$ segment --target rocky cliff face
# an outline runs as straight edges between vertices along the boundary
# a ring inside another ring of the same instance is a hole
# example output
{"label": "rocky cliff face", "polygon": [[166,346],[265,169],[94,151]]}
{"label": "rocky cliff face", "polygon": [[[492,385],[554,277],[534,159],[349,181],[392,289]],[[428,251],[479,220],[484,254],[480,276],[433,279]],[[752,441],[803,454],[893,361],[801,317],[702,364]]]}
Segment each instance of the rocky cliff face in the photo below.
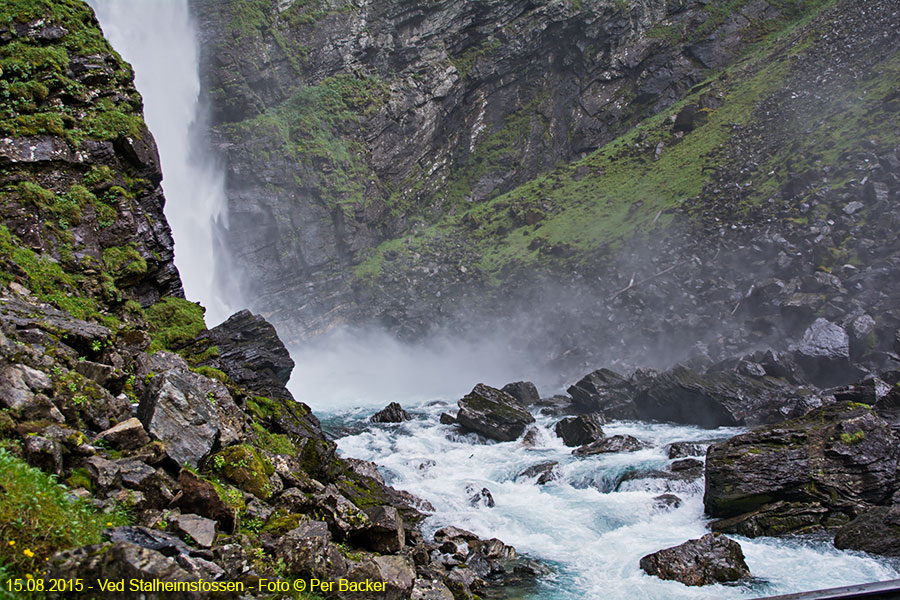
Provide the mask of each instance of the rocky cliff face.
{"label": "rocky cliff face", "polygon": [[[79,2],[64,2],[52,7],[40,2],[16,3],[6,6],[0,14],[0,92],[3,98],[0,120],[0,189],[5,199],[0,216],[2,221],[4,282],[18,281],[45,299],[54,298],[83,317],[97,311],[107,314],[106,305],[120,307],[131,298],[145,307],[165,296],[183,296],[173,258],[171,233],[162,213],[161,176],[156,146],[143,121],[141,99],[132,85],[133,73],[103,38],[91,11]],[[35,269],[21,269],[23,261],[32,263]]]}
{"label": "rocky cliff face", "polygon": [[[296,401],[285,387],[294,364],[270,323],[244,310],[210,331],[204,326],[203,308],[185,300],[172,257],[172,239],[162,211],[161,175],[154,140],[143,123],[141,98],[132,84],[132,71],[106,42],[89,7],[79,0],[17,0],[0,6],[0,490],[0,571],[12,581],[43,578],[242,582],[254,596],[269,596],[254,585],[262,577],[385,582],[384,597],[452,597],[450,586],[462,597],[512,566],[515,551],[498,540],[482,541],[464,531],[468,545],[445,562],[430,560],[438,545],[424,540],[418,530],[420,500],[386,486],[373,463],[341,459],[307,406]],[[57,597],[94,597],[94,592],[66,588]],[[467,558],[479,566],[460,572],[458,565]]]}
{"label": "rocky cliff face", "polygon": [[480,336],[485,319],[543,360],[572,367],[571,375],[604,364],[667,364],[691,355],[718,359],[768,346],[787,351],[821,317],[854,335],[853,352],[882,362],[899,322],[889,306],[896,293],[893,199],[898,189],[895,8],[888,2],[870,3],[862,13],[853,2],[661,2],[289,3],[197,0],[192,4],[204,35],[204,81],[213,116],[212,139],[228,169],[229,243],[255,308],[266,313],[289,341],[314,335],[342,322],[374,322],[413,337],[443,326]]}
{"label": "rocky cliff face", "polygon": [[[227,165],[230,227],[227,238],[255,307],[268,315],[291,340],[318,333],[344,320],[367,320],[373,309],[355,286],[370,272],[360,264],[379,242],[410,235],[447,215],[458,215],[557,166],[592,152],[643,119],[676,102],[711,69],[727,65],[738,50],[760,33],[755,27],[790,17],[778,3],[754,2],[729,14],[715,3],[589,0],[584,2],[300,2],[195,0],[192,4],[202,32],[204,82],[212,113],[212,141]],[[545,211],[537,207],[520,211],[516,219],[533,226]],[[386,306],[375,307],[390,322],[396,320]],[[454,280],[441,276],[445,294]],[[455,257],[447,257],[439,267],[450,266]]]}

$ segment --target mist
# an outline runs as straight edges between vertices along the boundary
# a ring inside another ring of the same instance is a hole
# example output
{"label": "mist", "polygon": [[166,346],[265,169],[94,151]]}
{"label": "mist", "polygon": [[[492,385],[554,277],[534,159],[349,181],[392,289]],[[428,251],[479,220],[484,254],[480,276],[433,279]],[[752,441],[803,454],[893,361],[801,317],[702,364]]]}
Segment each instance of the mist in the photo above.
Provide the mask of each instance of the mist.
{"label": "mist", "polygon": [[337,411],[359,407],[382,407],[393,401],[408,406],[438,400],[453,402],[467,393],[479,382],[499,388],[510,382],[525,380],[534,382],[545,397],[560,392],[561,382],[556,374],[511,345],[511,340],[496,331],[476,338],[437,332],[415,342],[404,342],[382,329],[345,327],[289,349],[296,364],[288,387],[297,399],[308,404],[316,411]]}
{"label": "mist", "polygon": [[96,13],[105,34],[117,52],[134,67],[136,87],[143,96],[145,120],[158,145],[163,176],[162,186],[166,197],[165,214],[176,240],[175,261],[180,273],[187,298],[206,306],[206,323],[211,327],[225,320],[239,303],[223,294],[216,283],[217,261],[222,261],[222,254],[214,251],[216,228],[226,226],[224,175],[209,152],[196,140],[199,130],[198,115],[202,114],[199,98],[198,51],[197,37],[186,0],[86,0]]}

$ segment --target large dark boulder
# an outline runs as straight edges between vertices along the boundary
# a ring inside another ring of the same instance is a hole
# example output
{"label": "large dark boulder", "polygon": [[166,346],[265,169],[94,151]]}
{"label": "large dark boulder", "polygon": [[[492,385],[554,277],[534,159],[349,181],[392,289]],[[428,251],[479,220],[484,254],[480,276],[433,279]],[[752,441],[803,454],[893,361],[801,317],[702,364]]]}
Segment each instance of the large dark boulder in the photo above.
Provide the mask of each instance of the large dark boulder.
{"label": "large dark boulder", "polygon": [[285,386],[289,379],[294,363],[273,326],[261,316],[242,310],[219,325],[201,334],[194,343],[199,348],[206,346],[218,347],[218,355],[203,362],[224,372],[235,382],[260,396],[293,400]]}
{"label": "large dark boulder", "polygon": [[634,389],[628,379],[608,369],[599,369],[589,374],[567,389],[577,408],[586,412],[595,412],[611,419],[629,419],[638,418],[633,402]]}
{"label": "large dark boulder", "polygon": [[674,580],[690,586],[699,586],[717,583],[737,581],[750,576],[750,571],[745,561],[741,547],[738,543],[719,534],[710,533],[697,540],[690,540],[678,546],[661,550],[643,557],[640,561],[640,566],[646,573],[668,580]]}
{"label": "large dark boulder", "polygon": [[604,435],[602,428],[602,419],[597,415],[591,414],[574,417],[568,417],[560,421],[556,424],[554,429],[558,437],[561,438],[566,446],[573,447],[581,446],[602,439]]}
{"label": "large dark boulder", "polygon": [[691,424],[712,428],[723,426],[755,425],[780,421],[788,416],[801,397],[793,387],[772,377],[752,377],[733,371],[715,371],[702,374],[682,366],[677,366],[663,373],[639,372],[633,377],[635,411],[640,419],[655,420]]}
{"label": "large dark boulder", "polygon": [[139,406],[137,415],[145,430],[154,438],[163,442],[167,455],[178,464],[196,467],[201,459],[208,455],[219,436],[219,425],[214,404],[205,395],[206,390],[197,385],[196,376],[192,373],[173,370],[155,376],[147,388]]}
{"label": "large dark boulder", "polygon": [[481,384],[477,384],[471,393],[458,401],[459,409],[457,420],[463,427],[479,433],[489,438],[501,441],[511,441],[517,439],[524,431],[526,426],[536,421],[531,414],[522,407],[515,398],[503,391]]}
{"label": "large dark boulder", "polygon": [[528,407],[540,401],[540,396],[534,383],[524,381],[510,383],[502,387],[502,391],[506,392],[518,400],[523,407]]}
{"label": "large dark boulder", "polygon": [[725,442],[711,446],[707,454],[704,504],[710,517],[733,520],[734,526],[748,518],[763,517],[764,525],[745,525],[745,534],[749,535],[755,527],[773,535],[808,528],[818,522],[821,526],[839,523],[856,514],[862,505],[888,503],[897,486],[898,447],[888,424],[868,406],[849,403],[834,403],[810,412],[802,417],[737,436]]}
{"label": "large dark boulder", "polygon": [[880,506],[865,511],[852,521],[837,531],[834,541],[835,546],[840,549],[849,549],[889,556],[900,556],[900,506]]}

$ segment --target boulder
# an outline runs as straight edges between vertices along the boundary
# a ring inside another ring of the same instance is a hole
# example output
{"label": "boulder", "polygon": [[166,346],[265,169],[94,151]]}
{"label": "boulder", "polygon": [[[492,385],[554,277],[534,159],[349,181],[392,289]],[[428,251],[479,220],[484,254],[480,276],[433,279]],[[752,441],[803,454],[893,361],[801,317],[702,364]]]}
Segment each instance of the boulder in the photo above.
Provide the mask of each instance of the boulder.
{"label": "boulder", "polygon": [[631,419],[638,418],[633,402],[634,390],[628,379],[608,369],[599,369],[589,374],[568,388],[568,392],[577,408],[586,412],[596,412],[609,419]]}
{"label": "boulder", "polygon": [[793,407],[801,398],[798,391],[786,383],[771,377],[752,377],[733,371],[712,371],[702,374],[682,366],[677,366],[667,372],[658,373],[647,371],[636,373],[632,380],[635,388],[634,405],[638,418],[645,420],[654,420],[690,424],[711,428],[723,426],[754,425],[777,422],[789,416]]}
{"label": "boulder", "polygon": [[765,504],[754,510],[734,517],[716,520],[710,524],[710,529],[715,532],[735,534],[747,537],[776,536],[789,532],[801,534],[841,525],[850,520],[846,515],[833,513],[819,502],[793,502],[780,501]]}
{"label": "boulder", "polygon": [[275,554],[284,561],[287,572],[303,577],[313,577],[325,580],[336,580],[346,575],[347,563],[337,547],[332,543],[328,525],[322,521],[306,521],[301,523],[294,529],[289,531],[275,542]]}
{"label": "boulder", "polygon": [[154,438],[164,443],[166,454],[178,464],[196,467],[201,459],[208,455],[219,435],[219,426],[215,407],[206,395],[207,390],[197,385],[197,380],[192,374],[173,369],[155,376],[147,388],[138,408],[137,416],[148,433]]}
{"label": "boulder", "polygon": [[500,389],[512,396],[524,407],[528,407],[540,401],[540,396],[536,387],[533,383],[525,381],[520,381],[507,384]]}
{"label": "boulder", "polygon": [[703,444],[695,442],[672,442],[666,446],[667,457],[671,459],[700,456],[704,456],[706,452],[706,446]]}
{"label": "boulder", "polygon": [[193,540],[198,546],[205,548],[210,548],[215,540],[217,529],[217,522],[213,520],[194,514],[180,514],[169,517],[169,523],[171,530],[187,541]]}
{"label": "boulder", "polygon": [[558,467],[559,463],[556,461],[548,461],[534,465],[523,470],[516,475],[516,480],[523,479],[535,479],[536,485],[543,485],[559,478],[559,471]]}
{"label": "boulder", "polygon": [[374,423],[398,423],[410,420],[411,416],[403,409],[399,403],[393,402],[383,409],[370,417],[370,421]]}
{"label": "boulder", "polygon": [[436,580],[419,578],[415,581],[413,589],[411,593],[410,600],[454,600],[454,596],[450,590],[443,582]]}
{"label": "boulder", "polygon": [[830,386],[850,383],[858,378],[859,372],[850,365],[850,337],[843,328],[823,318],[818,318],[806,330],[800,342],[791,347],[794,358],[804,371],[809,381],[820,386]]}
{"label": "boulder", "polygon": [[353,539],[366,548],[375,552],[385,554],[399,553],[405,547],[405,533],[403,521],[396,508],[389,506],[379,506],[366,509],[365,512],[371,525]]}
{"label": "boulder", "polygon": [[628,435],[616,435],[611,437],[602,439],[575,449],[572,453],[577,456],[588,456],[605,453],[631,452],[643,449],[647,446],[635,437]]}
{"label": "boulder", "polygon": [[[865,504],[887,504],[897,487],[896,474],[900,448],[896,445],[889,425],[868,406],[844,402],[827,405],[796,419],[736,436],[722,443],[712,445],[707,453],[704,503],[709,516],[722,519],[735,518],[762,509],[769,523],[776,523],[778,514],[793,515],[800,505],[801,512],[808,513],[808,505],[821,506],[826,511],[817,518],[819,522],[839,522],[856,513]],[[798,526],[809,527],[809,518],[792,518],[783,521],[773,533],[788,533]]]}
{"label": "boulder", "polygon": [[850,522],[839,529],[835,535],[834,544],[838,549],[848,549],[862,551],[880,555],[896,557],[900,556],[900,506],[895,505],[890,507],[884,506],[874,507],[865,511]]}
{"label": "boulder", "polygon": [[603,421],[601,416],[594,414],[587,414],[574,417],[568,417],[556,423],[554,430],[559,438],[561,438],[566,446],[573,447],[582,446],[599,440],[603,438],[604,434],[601,426]]}
{"label": "boulder", "polygon": [[700,586],[718,583],[731,582],[750,577],[750,571],[746,564],[742,550],[738,543],[720,534],[710,533],[699,539],[690,540],[678,546],[661,550],[643,557],[640,561],[640,567],[647,573],[668,580],[675,580],[689,586]]}
{"label": "boulder", "polygon": [[[123,541],[107,544],[87,546],[55,554],[50,564],[49,577],[54,579],[71,580],[80,579],[88,581],[104,580],[117,581],[127,581],[131,580],[173,582],[196,581],[200,579],[197,574],[179,564],[176,559],[160,552]],[[87,590],[83,592],[69,591],[65,592],[65,598],[92,598],[97,596],[96,590]],[[150,592],[142,595],[149,600],[161,600],[170,594]],[[199,599],[208,596],[202,593],[184,592],[179,596],[188,599]]]}
{"label": "boulder", "polygon": [[364,584],[367,580],[375,582],[384,582],[386,589],[382,592],[366,592],[364,597],[380,600],[405,600],[410,597],[416,578],[416,573],[414,567],[406,557],[394,555],[369,557],[358,563],[351,565],[345,578],[350,582]]}
{"label": "boulder", "polygon": [[114,448],[121,450],[133,450],[141,447],[149,443],[150,439],[145,430],[141,422],[136,418],[132,417],[98,434],[95,439],[95,443],[102,441],[107,443]]}
{"label": "boulder", "polygon": [[178,483],[181,489],[172,502],[173,506],[180,508],[186,513],[194,513],[217,521],[222,529],[227,532],[232,532],[237,524],[237,512],[234,507],[221,498],[215,486],[211,483],[186,470],[182,470],[178,479]]}
{"label": "boulder", "polygon": [[471,393],[458,401],[459,409],[457,420],[463,427],[479,433],[491,439],[502,441],[512,441],[518,438],[524,431],[527,425],[533,423],[534,419],[530,413],[520,406],[516,399],[505,392],[482,384],[477,384]]}

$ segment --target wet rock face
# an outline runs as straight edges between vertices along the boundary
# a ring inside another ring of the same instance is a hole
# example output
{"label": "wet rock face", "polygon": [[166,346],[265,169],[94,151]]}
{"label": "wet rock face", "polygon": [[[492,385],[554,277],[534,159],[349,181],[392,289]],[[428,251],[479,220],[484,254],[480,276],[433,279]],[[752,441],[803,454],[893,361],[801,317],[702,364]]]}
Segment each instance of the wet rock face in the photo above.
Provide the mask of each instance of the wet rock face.
{"label": "wet rock face", "polygon": [[259,395],[293,400],[286,388],[294,363],[273,326],[261,316],[242,310],[235,314],[219,325],[201,334],[194,344],[216,346],[218,350],[218,356],[206,362],[207,365],[224,371],[235,382]]}
{"label": "wet rock face", "polygon": [[[204,91],[211,100],[213,136],[228,171],[229,243],[259,310],[271,317],[290,340],[325,330],[345,318],[368,319],[374,314],[354,297],[350,270],[383,234],[403,235],[415,215],[449,210],[459,200],[483,201],[608,141],[639,115],[652,114],[675,101],[702,77],[702,67],[685,58],[681,48],[642,39],[640,35],[666,16],[689,28],[705,19],[701,2],[687,2],[667,15],[666,3],[657,0],[628,7],[592,0],[583,7],[516,1],[497,5],[471,1],[424,5],[384,2],[320,11],[270,2],[261,5],[265,26],[251,29],[236,42],[231,30],[241,5],[238,1],[197,0],[191,4],[202,34]],[[351,162],[359,176],[347,184],[333,158],[292,145],[292,158],[285,157],[278,132],[256,128],[254,118],[280,110],[317,113],[319,92],[333,89],[341,95],[353,117],[340,116],[325,136],[334,147],[362,150]],[[503,143],[502,156],[486,156],[491,137],[511,135],[518,143]],[[357,91],[340,87],[347,75],[366,74]],[[461,183],[460,199],[441,191],[447,180]],[[739,46],[741,26],[720,36]],[[390,211],[400,201],[410,207],[399,218]],[[523,221],[535,223],[542,215],[525,213]],[[510,130],[510,118],[522,124]],[[622,95],[640,102],[621,102]]]}
{"label": "wet rock face", "polygon": [[807,530],[844,522],[864,506],[888,503],[897,487],[897,465],[900,454],[889,425],[867,406],[848,403],[836,403],[810,412],[803,417],[737,436],[723,443],[711,445],[707,455],[704,504],[709,515],[723,520],[717,527],[725,531],[740,531],[748,535],[787,533],[794,530]]}
{"label": "wet rock face", "polygon": [[690,586],[701,586],[716,583],[733,582],[750,576],[750,571],[745,561],[741,547],[737,542],[718,534],[708,534],[697,540],[690,540],[678,546],[662,550],[646,556],[640,560],[640,566],[647,573],[664,579],[677,581]]}
{"label": "wet rock face", "polygon": [[890,507],[874,507],[862,513],[856,518],[838,530],[835,536],[834,543],[837,548],[857,550],[887,556],[900,556],[900,506],[895,505]]}
{"label": "wet rock face", "polygon": [[534,422],[534,418],[509,394],[482,384],[477,384],[471,393],[458,401],[459,412],[456,418],[459,424],[463,427],[499,441],[513,441],[523,434],[526,426]]}
{"label": "wet rock face", "polygon": [[556,424],[554,429],[558,437],[562,438],[565,445],[570,447],[581,446],[602,439],[604,435],[602,428],[602,420],[596,415],[583,415],[576,417],[568,417],[560,421]]}

